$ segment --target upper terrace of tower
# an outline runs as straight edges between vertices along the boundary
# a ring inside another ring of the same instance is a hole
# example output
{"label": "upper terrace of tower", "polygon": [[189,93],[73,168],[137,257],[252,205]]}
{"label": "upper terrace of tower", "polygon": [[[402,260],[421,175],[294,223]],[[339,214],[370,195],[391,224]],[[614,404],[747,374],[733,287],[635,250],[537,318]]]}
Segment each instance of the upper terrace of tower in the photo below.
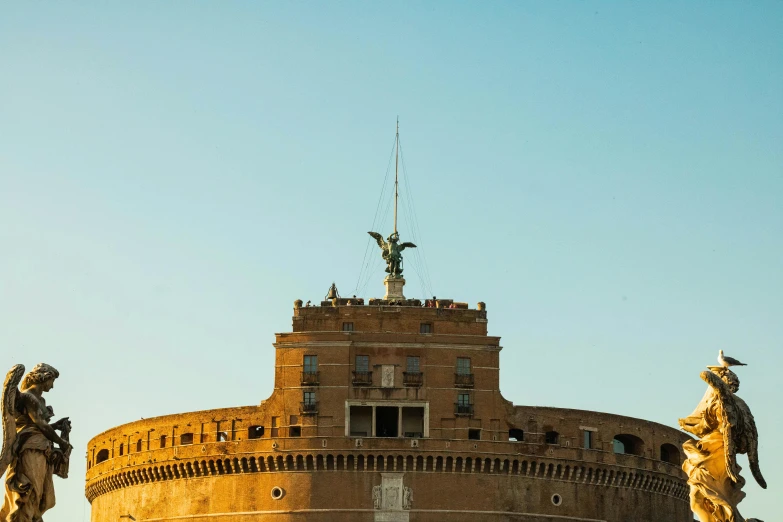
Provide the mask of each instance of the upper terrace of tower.
{"label": "upper terrace of tower", "polygon": [[435,334],[481,336],[487,336],[487,315],[485,303],[480,302],[475,309],[469,308],[467,303],[455,302],[449,299],[435,299],[422,301],[415,299],[396,300],[370,299],[367,305],[362,298],[337,298],[321,302],[319,306],[303,305],[301,300],[295,301],[292,332],[384,332],[402,334]]}

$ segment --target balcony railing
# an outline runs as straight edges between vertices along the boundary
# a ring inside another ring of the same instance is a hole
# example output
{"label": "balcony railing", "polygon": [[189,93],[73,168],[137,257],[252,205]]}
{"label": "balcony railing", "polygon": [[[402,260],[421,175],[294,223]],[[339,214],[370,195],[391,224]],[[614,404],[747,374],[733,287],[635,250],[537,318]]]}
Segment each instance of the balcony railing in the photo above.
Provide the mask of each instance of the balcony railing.
{"label": "balcony railing", "polygon": [[403,372],[403,384],[406,386],[422,386],[423,380],[423,374],[420,372]]}
{"label": "balcony railing", "polygon": [[306,386],[315,386],[319,385],[319,371],[313,372],[301,372],[301,385]]}
{"label": "balcony railing", "polygon": [[455,387],[474,387],[474,374],[470,373],[455,373]]}
{"label": "balcony railing", "polygon": [[353,378],[352,382],[354,386],[368,386],[372,384],[372,371],[353,371]]}
{"label": "balcony railing", "polygon": [[302,402],[301,404],[300,413],[303,415],[312,415],[317,414],[318,410],[318,404],[317,400],[312,402]]}
{"label": "balcony railing", "polygon": [[455,403],[455,415],[469,416],[473,416],[473,404],[465,404]]}

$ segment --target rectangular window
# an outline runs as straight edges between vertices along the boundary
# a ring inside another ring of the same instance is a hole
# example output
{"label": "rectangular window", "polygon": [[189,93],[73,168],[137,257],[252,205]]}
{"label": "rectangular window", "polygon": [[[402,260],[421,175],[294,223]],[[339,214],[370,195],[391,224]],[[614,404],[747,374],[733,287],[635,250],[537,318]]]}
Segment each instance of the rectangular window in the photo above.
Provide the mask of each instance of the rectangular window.
{"label": "rectangular window", "polygon": [[357,355],[355,359],[356,372],[369,372],[369,356],[363,355]]}
{"label": "rectangular window", "polygon": [[264,426],[250,426],[248,429],[248,439],[258,439],[263,437],[264,433]]}
{"label": "rectangular window", "polygon": [[305,355],[303,363],[305,373],[313,373],[317,372],[317,355]]}
{"label": "rectangular window", "polygon": [[343,322],[342,325],[342,331],[354,331],[354,327],[353,322]]}
{"label": "rectangular window", "polygon": [[406,371],[410,373],[420,373],[419,356],[407,356]]}
{"label": "rectangular window", "polygon": [[315,392],[303,392],[303,401],[305,405],[314,405],[316,401],[315,400]]}
{"label": "rectangular window", "polygon": [[584,431],[584,448],[587,449],[593,449],[593,432],[591,431]]}
{"label": "rectangular window", "polygon": [[420,326],[420,333],[425,334],[429,334],[433,332],[432,325],[431,323],[421,323]]}
{"label": "rectangular window", "polygon": [[271,431],[270,436],[273,437],[278,437],[279,429],[279,417],[271,417]]}
{"label": "rectangular window", "polygon": [[228,436],[227,432],[223,431],[219,431],[218,433],[217,431],[217,441],[219,442],[223,442],[228,440]]}
{"label": "rectangular window", "polygon": [[471,374],[471,362],[470,358],[457,358],[457,366],[456,370],[458,375],[467,375]]}
{"label": "rectangular window", "polygon": [[290,426],[289,429],[289,436],[292,437],[300,437],[301,435],[301,427],[299,426]]}
{"label": "rectangular window", "polygon": [[160,448],[165,448],[166,446],[166,439],[167,439],[166,435],[161,435],[160,440]]}
{"label": "rectangular window", "polygon": [[458,405],[462,407],[465,407],[470,405],[470,395],[468,394],[464,394],[460,393],[462,394],[458,394]]}
{"label": "rectangular window", "polygon": [[481,436],[480,437],[481,431],[480,429],[469,429],[468,432],[468,439],[473,440],[480,440]]}

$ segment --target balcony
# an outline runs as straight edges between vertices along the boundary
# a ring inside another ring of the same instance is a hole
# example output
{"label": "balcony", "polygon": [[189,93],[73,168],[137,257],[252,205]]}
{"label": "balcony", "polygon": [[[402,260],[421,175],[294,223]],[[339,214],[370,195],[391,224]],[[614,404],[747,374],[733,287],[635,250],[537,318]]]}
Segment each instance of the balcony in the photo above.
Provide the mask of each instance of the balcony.
{"label": "balcony", "polygon": [[353,377],[352,384],[355,386],[368,386],[372,385],[372,371],[353,371]]}
{"label": "balcony", "polygon": [[312,402],[301,402],[300,413],[302,415],[316,415],[318,412],[318,404],[317,400]]}
{"label": "balcony", "polygon": [[319,372],[315,371],[316,372],[308,372],[306,371],[301,373],[301,386],[319,386]]}
{"label": "balcony", "polygon": [[470,388],[474,387],[474,374],[470,373],[455,373],[455,387]]}
{"label": "balcony", "polygon": [[403,372],[403,385],[411,387],[417,387],[422,386],[423,380],[423,374],[420,372]]}
{"label": "balcony", "polygon": [[473,404],[465,404],[455,403],[455,416],[473,416]]}

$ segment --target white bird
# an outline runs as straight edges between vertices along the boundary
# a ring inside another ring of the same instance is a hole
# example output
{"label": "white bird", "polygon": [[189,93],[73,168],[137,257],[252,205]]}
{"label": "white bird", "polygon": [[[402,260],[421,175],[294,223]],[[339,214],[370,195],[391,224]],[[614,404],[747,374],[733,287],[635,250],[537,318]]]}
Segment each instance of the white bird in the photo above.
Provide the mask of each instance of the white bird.
{"label": "white bird", "polygon": [[731,357],[724,356],[723,350],[719,350],[718,363],[719,361],[720,365],[726,368],[733,366],[745,366],[747,365]]}

